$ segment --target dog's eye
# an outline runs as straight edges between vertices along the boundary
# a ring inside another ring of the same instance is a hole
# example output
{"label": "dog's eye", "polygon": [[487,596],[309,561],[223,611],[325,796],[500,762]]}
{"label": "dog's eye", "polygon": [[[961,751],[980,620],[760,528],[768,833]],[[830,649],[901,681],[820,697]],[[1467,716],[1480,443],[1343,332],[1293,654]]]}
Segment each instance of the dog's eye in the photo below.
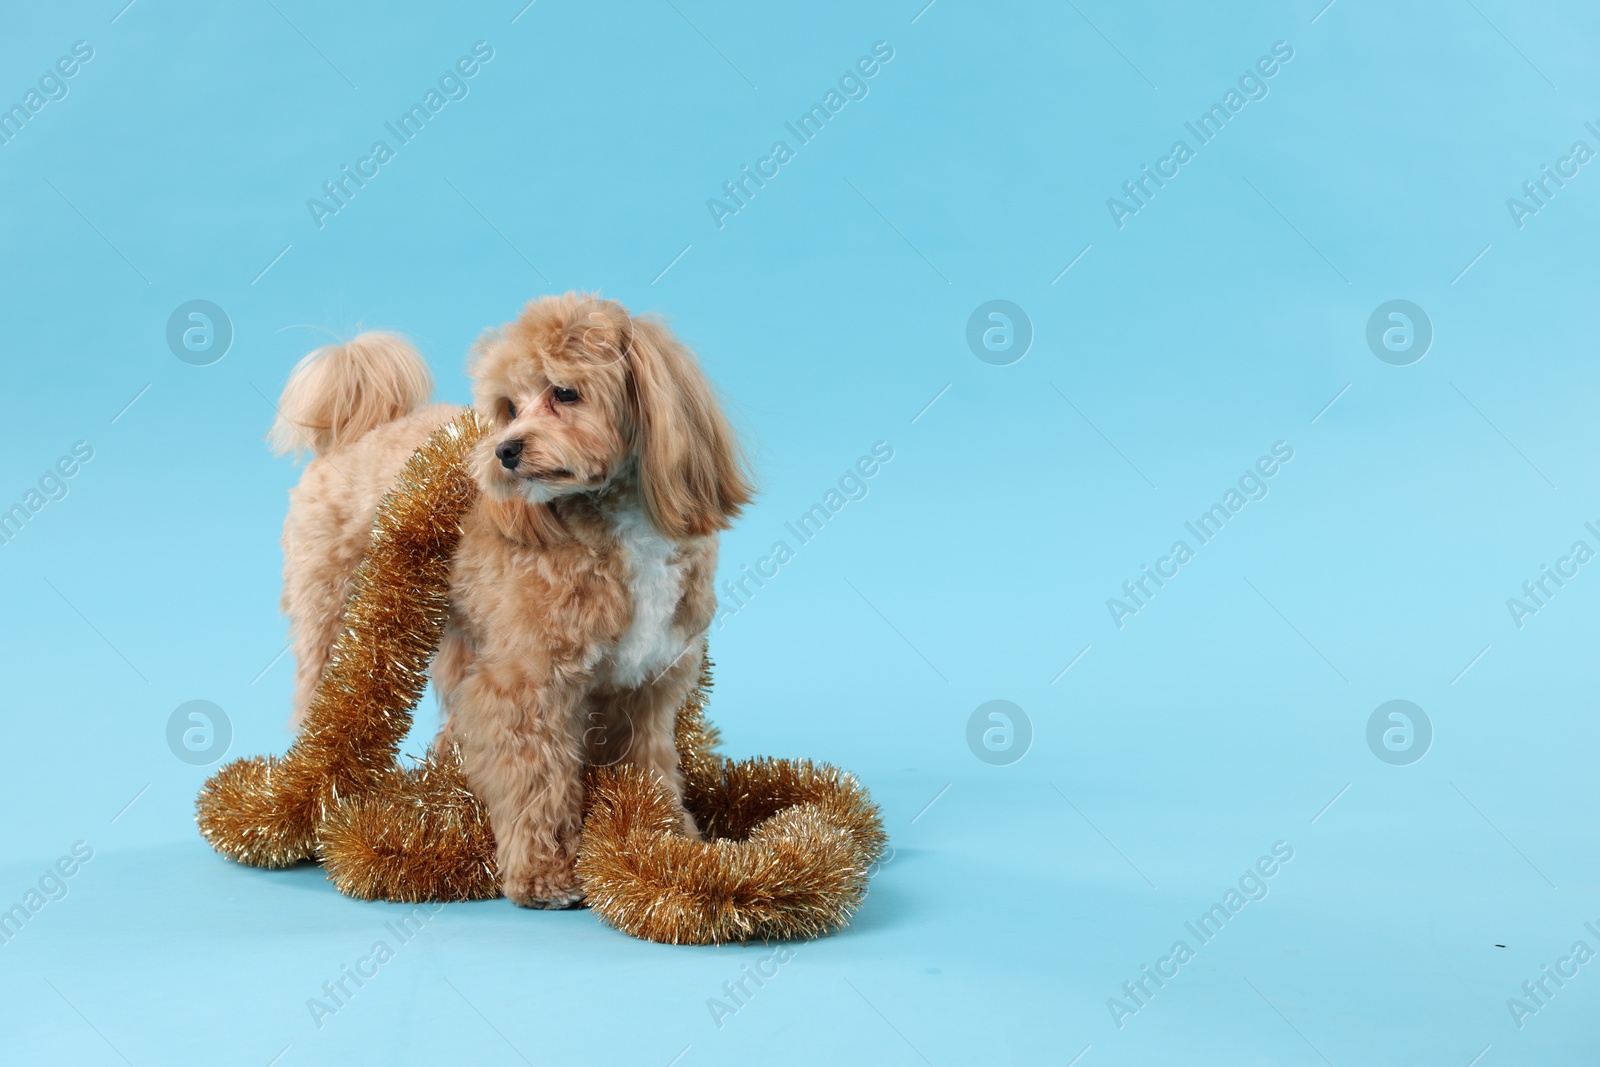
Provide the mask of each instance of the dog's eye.
{"label": "dog's eye", "polygon": [[552,386],[552,395],[557,402],[565,404],[571,404],[579,401],[579,393],[574,389],[557,386]]}
{"label": "dog's eye", "polygon": [[515,403],[507,399],[506,404],[506,408],[508,419],[514,420],[517,416],[517,409]]}

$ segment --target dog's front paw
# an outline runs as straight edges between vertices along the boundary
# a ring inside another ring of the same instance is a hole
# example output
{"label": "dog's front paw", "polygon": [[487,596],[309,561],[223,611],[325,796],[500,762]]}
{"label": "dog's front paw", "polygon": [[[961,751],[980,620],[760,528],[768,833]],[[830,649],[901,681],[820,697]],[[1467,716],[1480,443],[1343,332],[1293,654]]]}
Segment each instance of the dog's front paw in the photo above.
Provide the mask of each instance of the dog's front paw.
{"label": "dog's front paw", "polygon": [[547,910],[569,909],[582,905],[583,891],[575,872],[569,869],[558,872],[547,872],[513,875],[504,880],[504,894],[519,907]]}

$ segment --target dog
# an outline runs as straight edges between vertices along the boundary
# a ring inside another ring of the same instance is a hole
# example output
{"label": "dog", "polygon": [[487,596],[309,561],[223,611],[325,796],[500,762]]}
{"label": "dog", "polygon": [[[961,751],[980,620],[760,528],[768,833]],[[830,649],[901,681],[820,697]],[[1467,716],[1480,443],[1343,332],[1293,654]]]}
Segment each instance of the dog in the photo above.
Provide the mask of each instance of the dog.
{"label": "dog", "polygon": [[[504,893],[517,905],[539,908],[575,907],[583,898],[574,867],[582,816],[585,766],[628,762],[660,778],[684,808],[674,735],[675,713],[697,680],[705,634],[714,616],[718,538],[751,499],[752,487],[742,448],[694,355],[660,322],[593,295],[570,293],[531,300],[515,320],[482,335],[469,362],[474,411],[491,428],[472,453],[471,471],[482,492],[465,517],[452,569],[449,618],[431,673],[442,711],[436,751],[458,746],[469,785],[488,809]],[[379,501],[411,453],[462,408],[430,402],[432,375],[419,353],[400,336],[374,332],[312,352],[291,372],[268,440],[277,453],[313,453],[291,497],[283,534],[283,610],[289,619],[296,666],[291,726],[299,727],[331,653],[354,571],[362,558]],[[682,810],[684,832],[699,837],[692,816]]]}

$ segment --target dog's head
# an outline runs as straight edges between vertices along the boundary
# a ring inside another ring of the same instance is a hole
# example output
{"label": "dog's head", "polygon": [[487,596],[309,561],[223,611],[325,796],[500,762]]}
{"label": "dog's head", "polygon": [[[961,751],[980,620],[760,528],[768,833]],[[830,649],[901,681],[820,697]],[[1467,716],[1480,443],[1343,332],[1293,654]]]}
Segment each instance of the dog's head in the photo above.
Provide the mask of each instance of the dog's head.
{"label": "dog's head", "polygon": [[726,529],[752,495],[739,445],[692,353],[660,321],[630,315],[620,304],[589,295],[571,293],[532,300],[516,320],[484,336],[470,367],[477,411],[493,428],[479,448],[475,474],[488,495],[505,504],[543,505],[570,494],[599,492],[623,477],[636,478],[644,513],[661,533],[675,540]]}

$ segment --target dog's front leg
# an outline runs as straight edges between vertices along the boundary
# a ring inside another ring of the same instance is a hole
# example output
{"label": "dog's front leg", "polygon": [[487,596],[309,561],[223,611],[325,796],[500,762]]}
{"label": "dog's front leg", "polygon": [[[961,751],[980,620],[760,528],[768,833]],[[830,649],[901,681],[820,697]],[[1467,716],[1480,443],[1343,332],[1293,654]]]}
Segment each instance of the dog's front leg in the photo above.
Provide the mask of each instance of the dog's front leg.
{"label": "dog's front leg", "polygon": [[[597,718],[610,725],[603,731],[590,730],[587,736],[589,761],[603,766],[626,761],[660,780],[669,790],[677,806],[685,834],[693,840],[701,839],[701,832],[683,802],[685,785],[676,744],[675,728],[677,712],[692,689],[700,671],[702,644],[698,639],[670,667],[638,688],[595,696]],[[604,743],[596,744],[597,733]]]}
{"label": "dog's front leg", "polygon": [[451,732],[460,747],[469,785],[488,808],[504,894],[520,907],[567,908],[582,900],[582,890],[574,868],[582,821],[583,759],[576,712],[583,692],[572,685],[531,677],[531,668],[479,661],[462,682],[452,709]]}

